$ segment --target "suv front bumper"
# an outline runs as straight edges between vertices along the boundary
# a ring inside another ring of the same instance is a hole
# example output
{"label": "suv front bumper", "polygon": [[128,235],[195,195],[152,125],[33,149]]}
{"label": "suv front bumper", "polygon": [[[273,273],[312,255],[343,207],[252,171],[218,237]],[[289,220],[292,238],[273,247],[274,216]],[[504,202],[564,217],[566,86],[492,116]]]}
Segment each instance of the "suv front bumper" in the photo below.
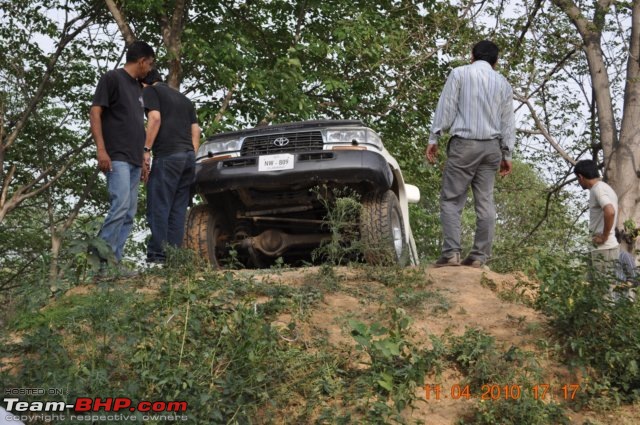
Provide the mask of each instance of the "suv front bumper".
{"label": "suv front bumper", "polygon": [[385,158],[377,152],[363,150],[323,150],[323,151],[292,153],[294,157],[294,164],[292,169],[272,171],[259,171],[257,156],[231,158],[223,160],[204,160],[197,163],[195,185],[196,192],[202,194],[213,194],[245,188],[264,190],[296,189],[304,187],[311,187],[324,183],[336,183],[342,185],[363,185],[382,191],[390,188],[393,181],[393,174]]}

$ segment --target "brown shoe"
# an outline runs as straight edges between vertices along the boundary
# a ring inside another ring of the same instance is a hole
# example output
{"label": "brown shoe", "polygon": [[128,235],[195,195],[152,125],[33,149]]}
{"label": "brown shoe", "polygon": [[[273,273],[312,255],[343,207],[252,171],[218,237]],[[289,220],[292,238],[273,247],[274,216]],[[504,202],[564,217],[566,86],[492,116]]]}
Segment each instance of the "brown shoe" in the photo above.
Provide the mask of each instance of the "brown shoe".
{"label": "brown shoe", "polygon": [[479,260],[468,257],[466,257],[460,264],[464,266],[476,268],[482,268],[484,264]]}
{"label": "brown shoe", "polygon": [[460,254],[458,253],[454,253],[454,255],[450,257],[441,256],[434,264],[434,267],[438,268],[440,267],[455,266],[459,266],[460,264]]}

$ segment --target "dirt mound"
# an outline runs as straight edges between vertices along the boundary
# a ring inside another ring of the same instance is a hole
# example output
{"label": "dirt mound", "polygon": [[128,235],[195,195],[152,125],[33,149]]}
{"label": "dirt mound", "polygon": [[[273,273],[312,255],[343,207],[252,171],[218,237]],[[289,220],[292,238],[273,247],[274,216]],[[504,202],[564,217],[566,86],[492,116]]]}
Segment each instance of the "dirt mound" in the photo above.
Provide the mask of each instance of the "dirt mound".
{"label": "dirt mound", "polygon": [[[562,365],[551,360],[537,344],[549,336],[544,316],[531,307],[537,290],[536,284],[520,274],[503,275],[486,270],[466,267],[448,267],[444,268],[415,269],[413,278],[415,287],[430,295],[409,311],[413,321],[411,328],[415,342],[429,347],[429,336],[462,335],[467,328],[477,328],[494,337],[498,346],[505,350],[513,347],[539,353],[538,359],[546,373],[543,383],[557,389],[567,383],[574,383],[578,379]],[[336,347],[351,347],[356,346],[346,322],[354,318],[369,324],[389,306],[385,303],[394,296],[394,276],[372,276],[368,270],[337,268],[335,273],[340,281],[340,288],[325,295],[322,301],[314,307],[305,321],[297,324],[299,333],[296,337],[312,346],[312,340],[321,336]],[[409,421],[423,421],[431,425],[452,425],[473,408],[473,400],[443,398],[437,401],[418,402],[405,416]],[[639,424],[639,406],[626,406],[616,410],[615,415],[589,412],[569,413],[570,421],[575,424],[607,424],[626,425]],[[280,272],[278,275],[264,274],[260,279],[285,285],[297,286],[304,285],[311,275],[319,273],[318,268]],[[445,370],[439,378],[426,377],[447,390],[464,379],[456,370]],[[292,320],[289,314],[279,318],[280,324]],[[425,397],[421,388],[419,396]]]}

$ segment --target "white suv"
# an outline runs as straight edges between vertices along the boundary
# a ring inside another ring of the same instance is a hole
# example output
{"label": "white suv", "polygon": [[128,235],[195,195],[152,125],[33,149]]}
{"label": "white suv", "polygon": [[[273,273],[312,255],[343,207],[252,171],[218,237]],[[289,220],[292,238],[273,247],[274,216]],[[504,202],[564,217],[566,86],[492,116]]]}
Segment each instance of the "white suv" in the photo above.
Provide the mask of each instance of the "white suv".
{"label": "white suv", "polygon": [[365,261],[376,264],[394,263],[417,264],[418,257],[409,222],[408,203],[420,201],[419,188],[405,183],[397,161],[385,149],[379,135],[359,121],[320,120],[274,125],[221,134],[208,138],[198,151],[194,190],[207,201],[190,209],[187,222],[186,243],[215,266],[220,266],[232,250],[246,266],[265,267],[281,256],[289,265],[300,259],[308,260],[312,251],[330,238],[330,230],[326,224],[327,203],[319,200],[318,187],[326,188],[325,199],[338,189],[349,189],[359,195],[362,206],[357,225]]}

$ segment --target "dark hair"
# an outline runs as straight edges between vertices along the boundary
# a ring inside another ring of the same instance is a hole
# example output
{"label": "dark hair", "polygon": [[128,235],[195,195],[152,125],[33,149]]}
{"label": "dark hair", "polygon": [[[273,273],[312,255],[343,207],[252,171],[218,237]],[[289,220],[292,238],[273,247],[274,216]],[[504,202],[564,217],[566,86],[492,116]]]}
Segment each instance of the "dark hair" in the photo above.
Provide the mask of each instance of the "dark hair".
{"label": "dark hair", "polygon": [[140,59],[145,58],[155,58],[155,54],[153,49],[150,45],[145,42],[141,41],[136,41],[129,45],[126,55],[126,62],[129,63],[136,62]]}
{"label": "dark hair", "polygon": [[162,77],[160,73],[155,68],[150,70],[146,77],[141,80],[144,84],[151,85],[157,82],[161,82],[162,81]]}
{"label": "dark hair", "polygon": [[592,179],[600,177],[596,162],[592,160],[581,160],[576,163],[574,168],[574,172],[576,175],[580,175],[587,179]]}
{"label": "dark hair", "polygon": [[474,60],[483,60],[487,62],[493,66],[497,62],[499,51],[499,49],[496,44],[488,40],[483,40],[473,45],[472,52]]}

